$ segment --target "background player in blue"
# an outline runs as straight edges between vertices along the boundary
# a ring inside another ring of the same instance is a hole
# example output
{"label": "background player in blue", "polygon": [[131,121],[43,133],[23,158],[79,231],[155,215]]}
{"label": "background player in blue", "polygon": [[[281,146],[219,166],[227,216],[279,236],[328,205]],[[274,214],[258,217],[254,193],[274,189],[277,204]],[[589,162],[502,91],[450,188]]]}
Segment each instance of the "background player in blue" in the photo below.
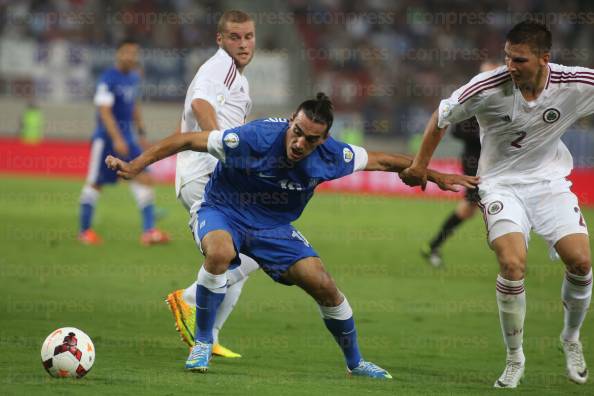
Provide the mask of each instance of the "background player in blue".
{"label": "background player in blue", "polygon": [[[91,227],[95,206],[103,185],[117,182],[117,174],[106,167],[103,160],[106,155],[115,154],[123,158],[134,158],[143,152],[133,130],[135,126],[143,146],[146,146],[143,124],[139,107],[136,101],[141,76],[135,71],[138,66],[139,45],[131,40],[123,40],[117,48],[115,66],[106,70],[101,76],[97,86],[94,102],[97,107],[97,126],[93,135],[87,178],[80,197],[80,231],[78,239],[84,244],[99,244],[102,240]],[[153,181],[148,172],[143,172],[130,182],[130,188],[141,212],[143,227],[143,232],[140,239],[142,244],[147,245],[168,242],[168,235],[154,227],[154,192],[152,187]]]}
{"label": "background player in blue", "polygon": [[[372,363],[364,360],[359,350],[352,310],[347,300],[324,267],[317,253],[302,234],[290,224],[300,216],[318,184],[347,175],[359,170],[400,172],[412,162],[406,156],[367,151],[363,148],[336,141],[328,135],[333,121],[332,104],[324,94],[318,94],[316,99],[303,102],[290,120],[280,119],[259,120],[231,130],[178,134],[163,140],[129,163],[110,156],[105,163],[123,177],[131,179],[151,163],[182,150],[207,151],[220,160],[206,189],[205,199],[199,210],[194,235],[201,243],[205,261],[199,273],[196,297],[198,310],[195,343],[186,362],[186,369],[207,372],[212,346],[212,329],[217,306],[224,297],[227,284],[226,272],[229,265],[235,263],[240,252],[254,258],[268,275],[276,281],[288,285],[296,284],[316,300],[326,326],[335,338],[345,357],[348,374],[379,378],[393,378],[387,371]],[[443,189],[455,189],[454,184],[470,187],[477,183],[477,178],[458,175],[446,175],[431,171],[429,178]]]}

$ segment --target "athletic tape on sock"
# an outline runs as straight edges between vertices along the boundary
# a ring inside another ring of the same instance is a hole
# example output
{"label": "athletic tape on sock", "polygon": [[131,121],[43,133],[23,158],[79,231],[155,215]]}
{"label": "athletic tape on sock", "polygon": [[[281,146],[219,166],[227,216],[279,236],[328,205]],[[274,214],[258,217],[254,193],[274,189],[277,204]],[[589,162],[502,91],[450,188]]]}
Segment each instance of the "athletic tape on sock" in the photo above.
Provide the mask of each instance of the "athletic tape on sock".
{"label": "athletic tape on sock", "polygon": [[347,320],[353,316],[353,312],[351,307],[346,297],[343,296],[344,298],[342,302],[338,306],[330,307],[319,305],[321,315],[324,319],[328,319]]}
{"label": "athletic tape on sock", "polygon": [[202,265],[198,274],[198,284],[203,286],[212,292],[217,293],[225,293],[227,286],[227,274],[225,273],[217,275],[209,273]]}

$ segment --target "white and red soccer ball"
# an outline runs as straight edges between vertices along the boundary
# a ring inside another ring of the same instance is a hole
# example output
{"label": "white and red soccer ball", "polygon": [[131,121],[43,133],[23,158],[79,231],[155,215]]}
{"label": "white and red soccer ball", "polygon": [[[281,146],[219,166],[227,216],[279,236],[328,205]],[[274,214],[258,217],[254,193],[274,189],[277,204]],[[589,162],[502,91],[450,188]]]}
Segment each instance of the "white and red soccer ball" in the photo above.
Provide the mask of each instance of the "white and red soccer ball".
{"label": "white and red soccer ball", "polygon": [[91,369],[95,360],[95,348],[89,336],[79,329],[72,327],[64,327],[56,330],[47,337],[42,345],[41,354],[42,363],[46,371],[53,377],[72,377],[81,378],[87,374]]}

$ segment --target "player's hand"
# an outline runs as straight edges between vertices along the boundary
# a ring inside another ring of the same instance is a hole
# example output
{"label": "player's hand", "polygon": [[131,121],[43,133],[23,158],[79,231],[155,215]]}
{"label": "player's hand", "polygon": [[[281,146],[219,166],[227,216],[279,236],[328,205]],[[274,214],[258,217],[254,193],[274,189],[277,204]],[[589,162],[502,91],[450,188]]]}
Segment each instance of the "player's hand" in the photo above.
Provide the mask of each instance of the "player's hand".
{"label": "player's hand", "polygon": [[460,175],[452,174],[446,174],[436,173],[433,177],[433,182],[438,185],[441,190],[448,191],[452,191],[456,192],[460,190],[457,186],[468,188],[476,188],[479,182],[479,177],[475,176]]}
{"label": "player's hand", "polygon": [[426,187],[427,179],[427,168],[422,168],[408,167],[399,173],[400,179],[407,185],[411,187],[417,186],[421,186],[422,190],[424,191]]}
{"label": "player's hand", "polygon": [[129,149],[128,145],[123,138],[119,138],[114,140],[113,143],[113,147],[115,151],[115,153],[122,157],[128,157],[129,155]]}
{"label": "player's hand", "polygon": [[116,171],[118,176],[128,180],[133,178],[140,173],[141,169],[136,169],[132,164],[115,157],[108,155],[105,160],[106,165],[112,170]]}

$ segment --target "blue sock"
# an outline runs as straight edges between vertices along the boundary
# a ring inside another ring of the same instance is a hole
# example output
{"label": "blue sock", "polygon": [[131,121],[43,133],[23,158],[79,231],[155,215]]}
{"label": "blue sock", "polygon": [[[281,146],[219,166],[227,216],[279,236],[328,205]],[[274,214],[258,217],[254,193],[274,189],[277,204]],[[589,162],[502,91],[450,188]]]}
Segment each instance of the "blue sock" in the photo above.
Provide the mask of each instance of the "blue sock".
{"label": "blue sock", "polygon": [[202,285],[198,285],[196,292],[196,319],[195,340],[205,343],[213,343],[213,328],[217,310],[220,304],[225,297],[225,293],[214,293]]}
{"label": "blue sock", "polygon": [[143,227],[143,231],[145,232],[153,228],[154,228],[154,206],[153,204],[149,204],[142,209]]}
{"label": "blue sock", "polygon": [[362,359],[359,349],[357,339],[357,334],[353,317],[345,320],[331,319],[324,319],[324,323],[328,329],[333,335],[339,346],[342,350],[348,367],[350,369],[357,367]]}
{"label": "blue sock", "polygon": [[86,203],[80,205],[80,231],[83,232],[89,229],[90,229],[92,221],[94,210],[94,205]]}

